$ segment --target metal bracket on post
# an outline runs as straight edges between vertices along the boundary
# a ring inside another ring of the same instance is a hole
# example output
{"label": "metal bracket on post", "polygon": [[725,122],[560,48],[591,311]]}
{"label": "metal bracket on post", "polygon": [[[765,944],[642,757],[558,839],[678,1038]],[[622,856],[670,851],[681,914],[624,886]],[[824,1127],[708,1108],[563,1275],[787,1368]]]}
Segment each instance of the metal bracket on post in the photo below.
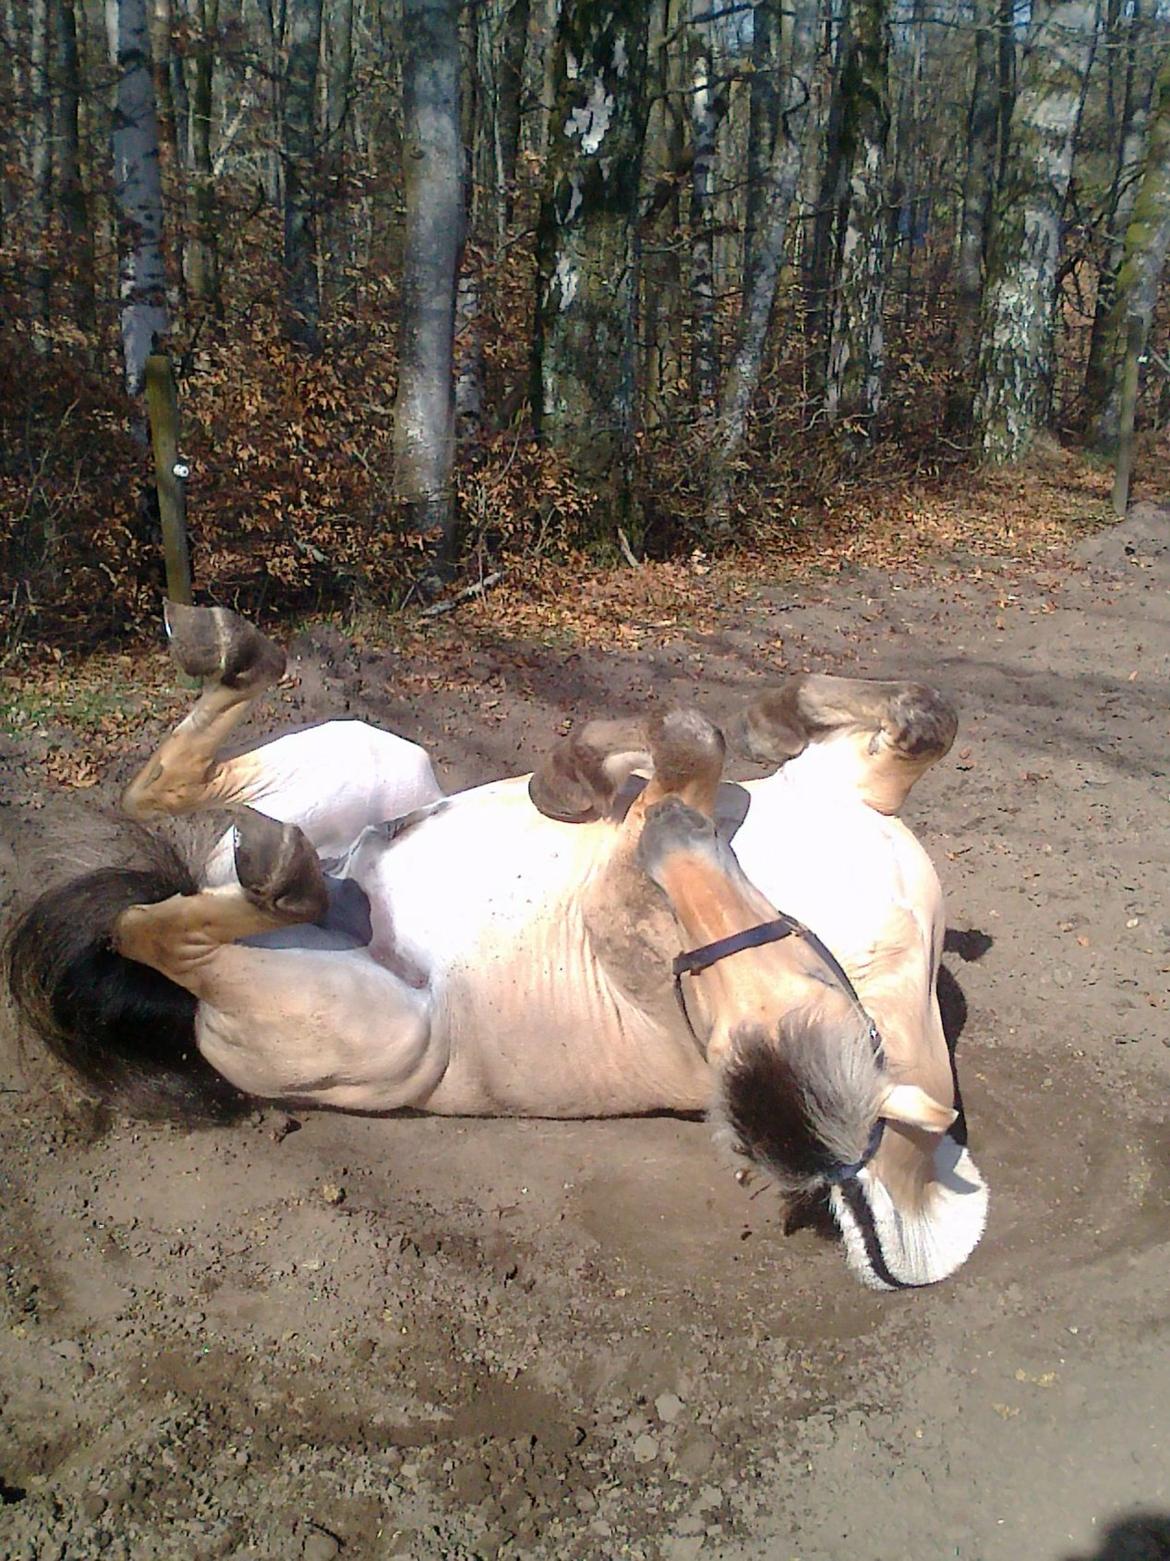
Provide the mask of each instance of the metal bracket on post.
{"label": "metal bracket on post", "polygon": [[147,357],[145,376],[146,405],[150,427],[165,561],[167,598],[182,604],[192,604],[192,580],[186,524],[184,483],[189,473],[189,465],[178,449],[178,405],[176,388],[169,357],[161,352]]}

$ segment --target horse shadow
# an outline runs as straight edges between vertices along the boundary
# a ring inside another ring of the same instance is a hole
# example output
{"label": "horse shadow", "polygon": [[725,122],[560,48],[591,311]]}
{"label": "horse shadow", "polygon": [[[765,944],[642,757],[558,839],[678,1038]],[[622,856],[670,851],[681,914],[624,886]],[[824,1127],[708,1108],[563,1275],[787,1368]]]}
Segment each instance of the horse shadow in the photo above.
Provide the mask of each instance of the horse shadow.
{"label": "horse shadow", "polygon": [[1099,1546],[1090,1554],[1068,1554],[1062,1561],[1170,1561],[1170,1515],[1154,1512],[1137,1512],[1112,1522],[1102,1535]]}

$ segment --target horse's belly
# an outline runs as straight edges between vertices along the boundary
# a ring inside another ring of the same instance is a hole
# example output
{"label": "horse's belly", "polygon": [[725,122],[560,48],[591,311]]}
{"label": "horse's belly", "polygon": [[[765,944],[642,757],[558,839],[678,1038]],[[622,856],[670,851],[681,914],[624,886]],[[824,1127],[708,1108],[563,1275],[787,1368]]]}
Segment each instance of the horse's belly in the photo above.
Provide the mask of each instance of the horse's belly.
{"label": "horse's belly", "polygon": [[746,874],[777,908],[806,923],[842,958],[866,950],[881,939],[893,911],[907,909],[928,927],[934,912],[927,891],[936,881],[916,841],[898,820],[881,816],[852,796],[826,795],[802,784],[783,785],[779,777],[758,792],[732,845]]}
{"label": "horse's belly", "polygon": [[428,1109],[447,1114],[521,1115],[572,1118],[637,1114],[658,1110],[702,1110],[709,1103],[711,1075],[697,1048],[608,990],[584,953],[562,959],[544,958],[530,946],[517,961],[501,961],[495,969],[488,950],[476,965],[450,970],[436,996],[435,1022],[441,1026],[450,1058],[446,1072],[427,1103]]}

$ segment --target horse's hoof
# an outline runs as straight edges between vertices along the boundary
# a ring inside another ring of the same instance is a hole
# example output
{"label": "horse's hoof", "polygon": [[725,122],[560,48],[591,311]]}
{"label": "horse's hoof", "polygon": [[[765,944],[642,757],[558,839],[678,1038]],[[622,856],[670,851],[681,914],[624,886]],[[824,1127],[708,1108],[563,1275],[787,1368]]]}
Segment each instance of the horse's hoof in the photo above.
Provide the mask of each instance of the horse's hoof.
{"label": "horse's hoof", "polygon": [[282,676],[285,668],[285,654],[248,621],[224,607],[199,607],[167,601],[164,618],[172,655],[185,674],[248,693],[256,693],[273,684]]}
{"label": "horse's hoof", "polygon": [[241,809],[235,831],[234,858],[239,883],[252,903],[293,923],[311,923],[320,919],[328,907],[328,893],[317,854],[301,829],[295,825],[280,822],[249,808]]}
{"label": "horse's hoof", "polygon": [[888,712],[882,724],[882,734],[897,752],[907,758],[941,757],[951,748],[957,731],[957,713],[949,701],[935,689],[921,684],[906,684],[891,700]]}

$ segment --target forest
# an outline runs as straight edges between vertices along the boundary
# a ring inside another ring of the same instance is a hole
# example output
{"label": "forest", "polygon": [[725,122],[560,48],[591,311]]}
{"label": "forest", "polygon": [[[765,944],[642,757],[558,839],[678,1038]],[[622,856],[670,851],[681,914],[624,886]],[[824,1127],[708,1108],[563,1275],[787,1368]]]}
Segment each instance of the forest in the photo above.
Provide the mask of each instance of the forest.
{"label": "forest", "polygon": [[[865,503],[885,486],[964,483],[980,468],[1016,468],[1053,442],[1116,474],[1115,502],[1170,412],[1170,364],[1157,302],[1170,233],[1170,16],[1146,0],[363,0],[3,0],[1,64],[0,573],[4,648],[113,642],[155,618],[163,579],[159,524],[185,511],[197,587],[215,599],[259,614],[393,606],[553,564],[816,552],[841,524],[864,528]],[[150,375],[159,407],[176,397],[178,422],[159,446]]]}

